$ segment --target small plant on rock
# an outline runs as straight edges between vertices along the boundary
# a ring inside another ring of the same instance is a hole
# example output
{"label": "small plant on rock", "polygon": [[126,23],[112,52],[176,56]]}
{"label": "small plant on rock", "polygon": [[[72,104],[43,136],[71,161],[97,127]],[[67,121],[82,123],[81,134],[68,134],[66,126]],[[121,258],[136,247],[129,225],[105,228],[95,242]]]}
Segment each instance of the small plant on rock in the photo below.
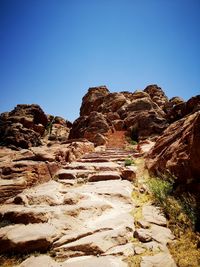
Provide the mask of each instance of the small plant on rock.
{"label": "small plant on rock", "polygon": [[124,165],[126,166],[130,166],[134,164],[134,161],[130,158],[126,158],[128,159],[125,159]]}
{"label": "small plant on rock", "polygon": [[150,192],[151,191],[155,198],[159,203],[159,204],[163,204],[167,197],[172,191],[173,187],[173,183],[168,181],[157,178],[150,178],[147,182]]}

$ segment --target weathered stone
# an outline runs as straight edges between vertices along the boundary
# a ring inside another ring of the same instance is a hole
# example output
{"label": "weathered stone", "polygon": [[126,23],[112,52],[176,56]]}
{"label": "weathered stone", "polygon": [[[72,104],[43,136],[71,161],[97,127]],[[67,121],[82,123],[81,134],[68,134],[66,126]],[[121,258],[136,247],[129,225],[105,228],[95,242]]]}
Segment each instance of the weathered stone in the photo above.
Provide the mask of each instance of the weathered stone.
{"label": "weathered stone", "polygon": [[114,180],[121,179],[121,177],[119,173],[117,172],[110,172],[112,171],[108,172],[108,171],[106,172],[98,172],[97,174],[93,174],[89,175],[88,180],[90,182],[94,182],[106,180]]}
{"label": "weathered stone", "polygon": [[177,178],[175,183],[185,185],[191,183],[198,183],[200,175],[200,164],[199,160],[200,156],[200,111],[197,112],[171,124],[165,131],[157,140],[154,146],[150,151],[147,156],[146,165],[150,172],[156,174],[166,174],[166,170]]}
{"label": "weathered stone", "polygon": [[156,224],[161,226],[165,226],[167,225],[167,221],[163,214],[162,214],[160,209],[157,207],[150,205],[144,205],[142,209],[142,213],[144,220],[148,221],[147,222]]}
{"label": "weathered stone", "polygon": [[39,105],[17,105],[14,110],[6,114],[2,114],[0,117],[0,135],[1,139],[0,140],[4,145],[9,146],[25,148],[28,148],[32,146],[36,146],[41,145],[41,137],[44,133],[47,122],[47,117],[42,110]]}
{"label": "weathered stone", "polygon": [[139,241],[144,242],[148,242],[152,240],[152,235],[151,231],[147,229],[142,229],[142,228],[140,229],[136,229],[134,233],[134,237],[138,239]]}
{"label": "weathered stone", "polygon": [[124,179],[132,182],[133,181],[135,180],[136,176],[136,175],[135,171],[134,171],[130,169],[125,169],[121,171],[121,175],[122,179]]}
{"label": "weathered stone", "polygon": [[145,229],[151,228],[150,227],[150,223],[146,222],[148,221],[142,220],[138,220],[137,223],[139,226]]}
{"label": "weathered stone", "polygon": [[15,252],[22,252],[26,253],[37,250],[41,251],[45,251],[49,248],[57,234],[56,229],[55,227],[49,224],[45,223],[46,224],[36,224],[20,225],[22,224],[16,225],[12,225],[4,227],[0,229],[0,253]]}
{"label": "weathered stone", "polygon": [[126,243],[128,244],[116,246],[111,248],[105,253],[103,254],[106,255],[121,255],[126,257],[131,256],[133,256],[135,251],[134,249],[134,245],[131,243]]}
{"label": "weathered stone", "polygon": [[136,246],[134,249],[135,254],[138,255],[142,254],[147,250],[139,246]]}
{"label": "weathered stone", "polygon": [[162,244],[166,245],[166,244],[174,239],[174,237],[170,229],[168,229],[168,228],[156,225],[152,225],[151,228],[152,238],[156,241]]}
{"label": "weathered stone", "polygon": [[163,108],[168,101],[168,99],[165,94],[163,90],[159,87],[156,85],[151,85],[147,86],[144,90],[144,92],[148,93],[154,103],[155,102],[159,107]]}
{"label": "weathered stone", "polygon": [[176,267],[176,265],[173,259],[172,260],[172,256],[168,253],[161,252],[153,256],[146,256],[142,257],[142,260],[140,266],[143,267],[159,267],[163,266],[168,267]]}

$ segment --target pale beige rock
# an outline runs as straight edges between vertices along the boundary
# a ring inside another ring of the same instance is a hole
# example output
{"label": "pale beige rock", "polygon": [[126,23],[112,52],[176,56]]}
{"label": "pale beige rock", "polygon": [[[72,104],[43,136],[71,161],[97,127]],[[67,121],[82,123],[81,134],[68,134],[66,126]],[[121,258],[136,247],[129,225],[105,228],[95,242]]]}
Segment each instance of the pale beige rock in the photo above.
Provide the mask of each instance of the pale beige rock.
{"label": "pale beige rock", "polygon": [[151,228],[150,227],[150,223],[146,222],[148,221],[142,220],[138,220],[137,223],[139,226],[145,229]]}
{"label": "pale beige rock", "polygon": [[144,267],[162,267],[160,266],[167,267],[176,267],[176,265],[172,257],[169,253],[165,253],[161,252],[163,253],[159,253],[153,256],[146,256],[142,257],[141,265],[139,266]]}
{"label": "pale beige rock", "polygon": [[156,225],[152,225],[151,227],[152,237],[154,240],[162,244],[166,245],[166,244],[174,239],[174,235],[172,234],[171,230],[165,227],[160,226]]}
{"label": "pale beige rock", "polygon": [[133,244],[131,243],[126,243],[128,244],[116,246],[111,248],[105,253],[102,255],[122,255],[126,257],[133,256],[135,253],[135,249]]}
{"label": "pale beige rock", "polygon": [[62,263],[61,267],[127,267],[128,265],[119,258],[117,257],[112,256],[96,257],[92,256],[88,256],[86,257],[76,257],[68,260],[63,263]]}
{"label": "pale beige rock", "polygon": [[150,205],[144,205],[142,209],[142,213],[144,220],[145,220],[150,223],[153,223],[158,225],[165,226],[167,225],[167,221],[163,214],[162,214],[160,209],[157,207]]}
{"label": "pale beige rock", "polygon": [[103,171],[115,171],[119,169],[120,169],[120,165],[116,163],[112,162],[72,162],[72,163],[65,166],[65,169],[77,169],[90,170],[94,170],[94,169],[98,171],[102,170]]}
{"label": "pale beige rock", "polygon": [[21,252],[26,253],[37,250],[44,251],[46,251],[53,242],[57,235],[57,229],[52,225],[46,223],[42,224],[41,223],[39,224],[27,224],[29,225],[18,224],[14,225],[6,226],[0,229],[0,251],[1,253],[12,252]]}
{"label": "pale beige rock", "polygon": [[28,204],[31,205],[39,205],[43,204],[50,205],[59,205],[63,203],[64,199],[64,195],[60,192],[62,189],[62,184],[59,183],[55,181],[49,181],[49,182],[33,187],[34,188],[24,190],[24,192],[20,195],[25,195],[28,201]]}
{"label": "pale beige rock", "polygon": [[109,249],[115,246],[120,245],[126,244],[128,241],[127,230],[121,229],[117,229],[115,230],[107,230],[100,232],[95,233],[91,235],[81,238],[79,240],[69,243],[58,248],[55,248],[55,251],[62,253],[64,257],[71,256],[75,256],[79,254],[80,251],[82,256],[83,255],[96,255],[104,253]]}
{"label": "pale beige rock", "polygon": [[44,267],[58,267],[62,266],[60,264],[55,262],[50,256],[45,255],[42,255],[38,256],[32,256],[27,259],[21,263],[18,267],[41,267],[39,266]]}
{"label": "pale beige rock", "polygon": [[142,254],[147,250],[143,248],[144,247],[136,246],[134,249],[135,254],[138,255]]}
{"label": "pale beige rock", "polygon": [[138,239],[139,241],[144,242],[148,242],[152,240],[152,234],[150,230],[148,229],[144,229],[140,228],[142,229],[136,229],[134,233],[134,237]]}

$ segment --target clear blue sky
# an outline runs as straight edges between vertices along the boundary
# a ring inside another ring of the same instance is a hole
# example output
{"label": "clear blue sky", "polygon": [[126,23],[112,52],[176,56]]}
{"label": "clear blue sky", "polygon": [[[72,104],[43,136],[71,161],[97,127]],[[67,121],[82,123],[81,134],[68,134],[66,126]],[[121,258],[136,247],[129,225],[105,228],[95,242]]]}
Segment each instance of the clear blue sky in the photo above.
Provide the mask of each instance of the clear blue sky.
{"label": "clear blue sky", "polygon": [[168,97],[179,95],[186,100],[192,96],[200,93],[200,0],[0,0],[0,113],[14,108],[18,103],[38,103],[46,113],[62,116],[72,121],[78,117],[81,101],[88,88],[92,86],[107,85],[111,92],[115,91],[143,89],[149,84],[156,83],[164,89]]}

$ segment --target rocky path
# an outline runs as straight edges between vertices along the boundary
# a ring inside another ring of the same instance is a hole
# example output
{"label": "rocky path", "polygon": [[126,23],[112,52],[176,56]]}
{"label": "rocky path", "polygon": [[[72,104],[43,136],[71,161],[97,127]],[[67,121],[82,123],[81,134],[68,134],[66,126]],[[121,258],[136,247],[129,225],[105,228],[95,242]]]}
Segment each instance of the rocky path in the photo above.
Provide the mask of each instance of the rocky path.
{"label": "rocky path", "polygon": [[[169,253],[166,244],[174,238],[167,226],[166,220],[157,208],[149,204],[140,206],[141,216],[134,220],[134,213],[140,205],[133,198],[132,191],[141,192],[135,185],[137,169],[136,165],[124,167],[124,161],[129,157],[136,157],[138,153],[112,148],[103,151],[87,154],[78,161],[68,164],[56,174],[53,180],[23,191],[0,207],[1,226],[3,226],[0,230],[0,253],[26,253],[30,254],[35,251],[39,251],[42,255],[30,256],[19,265],[23,267],[45,266],[76,267],[94,267],[98,266],[107,267],[135,266],[148,267],[171,267],[176,266]],[[141,264],[137,263],[138,259],[141,259]]]}

